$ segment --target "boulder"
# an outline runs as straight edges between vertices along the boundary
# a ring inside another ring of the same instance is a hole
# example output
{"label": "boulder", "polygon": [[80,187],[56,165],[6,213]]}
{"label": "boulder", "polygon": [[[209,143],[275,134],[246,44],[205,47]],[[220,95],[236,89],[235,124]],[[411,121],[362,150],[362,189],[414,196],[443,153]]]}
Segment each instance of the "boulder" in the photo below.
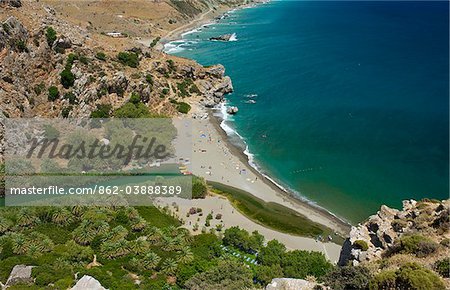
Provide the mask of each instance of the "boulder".
{"label": "boulder", "polygon": [[28,37],[28,33],[27,29],[23,26],[21,22],[15,18],[16,17],[11,16],[4,21],[0,27],[0,50],[6,47],[9,48],[14,48],[18,41],[22,41],[26,43]]}
{"label": "boulder", "polygon": [[87,290],[85,289],[94,290],[108,290],[102,286],[99,281],[92,277],[87,275],[85,275],[70,289],[73,290]]}
{"label": "boulder", "polygon": [[305,290],[314,289],[314,288],[317,284],[314,282],[307,281],[302,279],[286,278],[275,278],[264,288],[267,290]]}
{"label": "boulder", "polygon": [[31,273],[33,266],[20,265],[16,265],[12,270],[6,283],[5,286],[8,287],[19,283],[24,284],[33,283],[33,278],[31,277]]}
{"label": "boulder", "polygon": [[67,37],[63,35],[62,35],[58,37],[53,44],[53,49],[58,48],[66,49],[71,48],[72,44],[72,41]]}
{"label": "boulder", "polygon": [[238,112],[238,108],[234,106],[230,106],[232,107],[228,107],[226,111],[228,114],[236,114]]}
{"label": "boulder", "polygon": [[122,96],[126,89],[127,89],[129,82],[124,73],[122,72],[118,72],[114,75],[113,79],[108,82],[108,91],[111,95],[111,93],[115,93],[120,96]]}
{"label": "boulder", "polygon": [[11,7],[18,8],[22,7],[22,1],[20,0],[0,0],[0,5],[7,6]]}

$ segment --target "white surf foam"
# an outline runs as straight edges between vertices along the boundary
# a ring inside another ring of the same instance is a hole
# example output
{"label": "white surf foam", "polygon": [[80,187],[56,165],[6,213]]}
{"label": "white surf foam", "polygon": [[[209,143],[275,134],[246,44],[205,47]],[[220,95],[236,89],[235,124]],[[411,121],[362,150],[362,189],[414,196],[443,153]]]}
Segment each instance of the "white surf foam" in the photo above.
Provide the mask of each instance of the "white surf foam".
{"label": "white surf foam", "polygon": [[231,42],[232,41],[237,41],[238,40],[237,37],[236,33],[233,33],[229,39],[230,40],[227,40]]}

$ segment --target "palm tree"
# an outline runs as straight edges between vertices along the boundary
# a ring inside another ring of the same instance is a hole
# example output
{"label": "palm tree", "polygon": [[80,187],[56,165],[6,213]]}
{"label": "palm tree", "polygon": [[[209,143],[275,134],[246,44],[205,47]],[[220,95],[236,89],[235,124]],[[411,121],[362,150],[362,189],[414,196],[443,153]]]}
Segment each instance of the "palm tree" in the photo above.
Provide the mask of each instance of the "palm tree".
{"label": "palm tree", "polygon": [[149,248],[149,244],[146,240],[139,238],[138,239],[131,241],[129,244],[130,251],[137,255],[138,255],[145,252]]}
{"label": "palm tree", "polygon": [[134,219],[131,225],[132,230],[135,231],[141,231],[147,226],[147,222],[141,217],[137,217],[139,218]]}
{"label": "palm tree", "polygon": [[173,226],[170,226],[166,228],[165,229],[165,234],[166,232],[169,236],[173,237],[177,236],[178,232],[178,231],[177,227],[176,227],[172,225]]}
{"label": "palm tree", "polygon": [[120,225],[118,226],[117,226],[110,231],[107,236],[104,240],[108,240],[111,241],[116,242],[125,238],[128,234],[128,230],[124,227]]}
{"label": "palm tree", "polygon": [[148,252],[143,259],[144,263],[144,267],[149,270],[154,270],[158,265],[161,259],[157,254],[153,252]]}
{"label": "palm tree", "polygon": [[34,214],[30,208],[25,207],[23,208],[22,208],[18,214],[17,218],[17,222],[19,226],[24,227],[29,227],[36,223],[38,220],[38,219]]}
{"label": "palm tree", "polygon": [[71,208],[71,210],[72,214],[77,217],[81,217],[86,210],[86,207],[83,206],[79,204],[76,205]]}
{"label": "palm tree", "polygon": [[192,262],[194,258],[194,256],[189,246],[183,246],[180,251],[178,258],[178,262],[186,264]]}
{"label": "palm tree", "polygon": [[95,234],[92,230],[87,227],[84,227],[81,225],[75,229],[72,233],[74,241],[81,245],[87,245],[91,243],[94,239],[96,235]]}
{"label": "palm tree", "polygon": [[162,267],[162,273],[163,271],[166,275],[170,275],[170,276],[174,275],[178,267],[178,265],[176,261],[175,260],[171,258],[168,258],[163,262]]}
{"label": "palm tree", "polygon": [[3,217],[0,217],[0,234],[3,234],[10,230],[12,226],[12,222],[10,220]]}
{"label": "palm tree", "polygon": [[124,239],[121,239],[114,244],[115,254],[114,256],[117,257],[123,256],[129,253],[129,250],[128,241]]}
{"label": "palm tree", "polygon": [[13,253],[18,254],[16,255],[21,255],[25,254],[28,250],[30,245],[29,244],[24,235],[19,233],[15,233],[11,236],[12,238],[12,247]]}
{"label": "palm tree", "polygon": [[57,207],[54,211],[51,218],[52,218],[52,222],[53,222],[60,226],[64,226],[68,224],[72,221],[72,216],[70,212],[64,208],[60,207]]}
{"label": "palm tree", "polygon": [[36,258],[34,257],[38,257],[43,254],[42,253],[40,250],[38,245],[34,244],[30,244],[27,251],[27,255]]}
{"label": "palm tree", "polygon": [[159,228],[155,227],[153,227],[148,230],[147,239],[152,245],[159,245],[161,242],[164,236],[162,232]]}
{"label": "palm tree", "polygon": [[140,217],[139,214],[139,213],[135,208],[131,207],[127,207],[125,210],[125,212],[127,216],[130,220],[136,219]]}

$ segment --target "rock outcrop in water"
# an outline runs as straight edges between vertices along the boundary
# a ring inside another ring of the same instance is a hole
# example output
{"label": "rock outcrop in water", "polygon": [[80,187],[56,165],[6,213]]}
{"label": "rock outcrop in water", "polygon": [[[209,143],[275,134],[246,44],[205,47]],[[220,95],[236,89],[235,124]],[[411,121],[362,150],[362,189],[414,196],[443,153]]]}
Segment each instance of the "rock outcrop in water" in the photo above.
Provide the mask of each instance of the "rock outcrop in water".
{"label": "rock outcrop in water", "polygon": [[233,35],[234,34],[223,34],[225,35],[216,36],[218,37],[213,37],[209,38],[209,40],[214,41],[230,41],[232,39]]}

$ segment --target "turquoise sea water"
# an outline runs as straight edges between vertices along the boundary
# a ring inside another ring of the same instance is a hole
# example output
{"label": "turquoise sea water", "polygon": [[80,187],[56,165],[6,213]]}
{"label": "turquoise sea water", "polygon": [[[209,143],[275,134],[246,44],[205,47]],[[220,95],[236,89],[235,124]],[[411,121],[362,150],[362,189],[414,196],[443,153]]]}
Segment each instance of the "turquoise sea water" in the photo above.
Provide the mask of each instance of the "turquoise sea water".
{"label": "turquoise sea water", "polygon": [[[170,53],[194,59],[204,65],[222,63],[233,80],[235,92],[228,96],[228,103],[239,107],[239,113],[227,122],[243,137],[260,168],[283,185],[332,212],[352,222],[358,222],[374,212],[383,204],[400,208],[403,199],[428,197],[442,199],[447,198],[449,191],[449,102],[448,98],[449,62],[448,2],[417,2],[279,1],[253,8],[235,11],[218,23],[184,36],[184,41],[172,43],[166,47]],[[236,33],[237,42],[211,42],[208,38],[226,33]],[[251,105],[248,100],[257,101]]]}

